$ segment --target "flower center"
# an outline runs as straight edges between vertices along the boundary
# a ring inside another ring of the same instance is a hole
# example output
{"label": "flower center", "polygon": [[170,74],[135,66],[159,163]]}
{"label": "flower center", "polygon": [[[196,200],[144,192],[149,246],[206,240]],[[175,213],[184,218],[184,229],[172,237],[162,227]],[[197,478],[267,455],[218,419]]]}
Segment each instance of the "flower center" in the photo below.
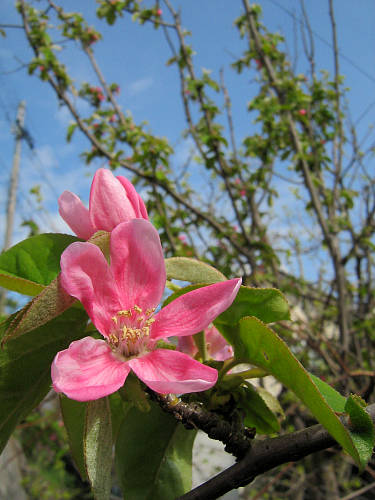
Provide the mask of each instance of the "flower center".
{"label": "flower center", "polygon": [[156,308],[151,308],[144,311],[138,305],[134,305],[131,309],[118,311],[115,316],[111,317],[113,324],[113,328],[109,336],[109,342],[112,349],[115,353],[127,358],[138,354],[146,350],[149,341],[151,324],[155,321],[153,314]]}

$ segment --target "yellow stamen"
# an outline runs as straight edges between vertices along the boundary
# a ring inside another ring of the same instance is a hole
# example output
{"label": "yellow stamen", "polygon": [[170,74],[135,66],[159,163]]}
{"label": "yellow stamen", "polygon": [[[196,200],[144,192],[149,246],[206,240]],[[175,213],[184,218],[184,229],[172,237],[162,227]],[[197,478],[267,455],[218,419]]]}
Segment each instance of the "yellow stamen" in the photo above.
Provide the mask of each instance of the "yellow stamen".
{"label": "yellow stamen", "polygon": [[131,310],[122,310],[117,313],[120,316],[125,316],[130,317],[131,315]]}
{"label": "yellow stamen", "polygon": [[133,309],[137,312],[140,313],[142,313],[142,309],[137,305],[134,305]]}

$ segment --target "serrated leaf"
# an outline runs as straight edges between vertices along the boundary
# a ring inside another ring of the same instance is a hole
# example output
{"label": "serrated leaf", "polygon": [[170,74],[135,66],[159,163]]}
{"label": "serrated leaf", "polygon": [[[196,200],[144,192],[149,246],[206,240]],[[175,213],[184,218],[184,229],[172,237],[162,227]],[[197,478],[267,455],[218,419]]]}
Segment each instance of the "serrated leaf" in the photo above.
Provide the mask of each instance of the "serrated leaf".
{"label": "serrated leaf", "polygon": [[[0,351],[0,452],[1,452],[17,423],[29,413],[44,397],[48,392],[51,386],[50,369],[53,359],[57,352],[68,347],[70,342],[83,337],[87,315],[82,311],[73,309],[44,325],[31,331],[29,335],[14,340],[10,339]],[[3,335],[11,318],[0,326],[0,337]]]}
{"label": "serrated leaf", "polygon": [[326,401],[333,411],[340,413],[346,412],[345,411],[346,398],[339,393],[333,388],[325,382],[319,378],[312,374],[310,376],[315,384],[318,388]]}
{"label": "serrated leaf", "polygon": [[168,279],[175,279],[183,281],[187,281],[193,283],[214,283],[227,280],[227,278],[219,271],[213,267],[201,261],[195,259],[184,257],[172,257],[165,260],[166,271]]}
{"label": "serrated leaf", "polygon": [[360,468],[363,470],[371,458],[373,451],[375,438],[374,425],[370,416],[366,411],[363,402],[359,396],[351,395],[346,399],[345,410],[349,415],[350,421],[350,434],[354,442],[358,452],[360,460]]}
{"label": "serrated leaf", "polygon": [[36,295],[57,276],[60,270],[60,257],[62,252],[68,245],[77,240],[74,236],[50,233],[46,234],[37,235],[22,241],[0,255],[0,286],[27,295]]}
{"label": "serrated leaf", "polygon": [[89,401],[86,406],[86,412],[84,436],[84,447],[85,465],[87,474],[94,496],[96,500],[109,500],[110,496],[111,486],[112,452],[112,438],[111,413],[108,398],[106,397],[93,401]]}
{"label": "serrated leaf", "polygon": [[128,412],[120,430],[116,445],[116,467],[125,498],[129,500],[164,500],[176,498],[191,489],[191,473],[192,447],[196,433],[194,430],[187,430],[170,415],[165,413],[154,403],[150,403],[151,409],[150,413],[143,413],[133,407]]}
{"label": "serrated leaf", "polygon": [[238,328],[231,332],[226,328],[219,328],[222,333],[233,345],[236,358],[253,364],[262,368],[272,375],[295,393],[300,400],[307,406],[315,417],[344,449],[351,455],[360,466],[360,458],[355,445],[348,431],[338,417],[327,403],[307,372],[294,356],[285,343],[278,335],[258,319],[253,317],[240,319]]}

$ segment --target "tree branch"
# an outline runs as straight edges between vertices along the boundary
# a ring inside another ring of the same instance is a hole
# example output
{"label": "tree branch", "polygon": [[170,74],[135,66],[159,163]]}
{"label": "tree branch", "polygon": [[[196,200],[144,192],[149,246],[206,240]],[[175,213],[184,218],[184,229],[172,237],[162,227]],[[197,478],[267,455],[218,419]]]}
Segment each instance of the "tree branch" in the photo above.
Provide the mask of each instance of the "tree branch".
{"label": "tree branch", "polygon": [[[250,483],[258,476],[282,464],[299,460],[310,454],[326,449],[337,444],[333,437],[325,430],[323,426],[318,424],[293,433],[274,438],[253,441],[253,445],[243,460],[235,464],[203,484],[178,498],[177,500],[213,500],[232,490]],[[375,424],[375,403],[366,409]],[[347,419],[344,419],[344,424],[348,427]]]}

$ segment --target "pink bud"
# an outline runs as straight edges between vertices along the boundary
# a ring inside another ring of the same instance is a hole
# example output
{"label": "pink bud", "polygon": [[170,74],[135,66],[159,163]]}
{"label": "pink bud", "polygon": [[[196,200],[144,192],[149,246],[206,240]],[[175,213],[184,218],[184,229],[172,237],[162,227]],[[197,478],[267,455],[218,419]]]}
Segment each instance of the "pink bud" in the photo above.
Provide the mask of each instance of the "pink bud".
{"label": "pink bud", "polygon": [[246,194],[246,190],[245,189],[241,189],[239,193],[241,197],[244,197]]}
{"label": "pink bud", "polygon": [[156,13],[157,14],[155,15],[160,17],[162,15],[162,11],[159,7],[159,9],[157,9]]}
{"label": "pink bud", "polygon": [[307,113],[305,109],[300,109],[299,112],[299,114],[303,116],[307,114],[305,113]]}

